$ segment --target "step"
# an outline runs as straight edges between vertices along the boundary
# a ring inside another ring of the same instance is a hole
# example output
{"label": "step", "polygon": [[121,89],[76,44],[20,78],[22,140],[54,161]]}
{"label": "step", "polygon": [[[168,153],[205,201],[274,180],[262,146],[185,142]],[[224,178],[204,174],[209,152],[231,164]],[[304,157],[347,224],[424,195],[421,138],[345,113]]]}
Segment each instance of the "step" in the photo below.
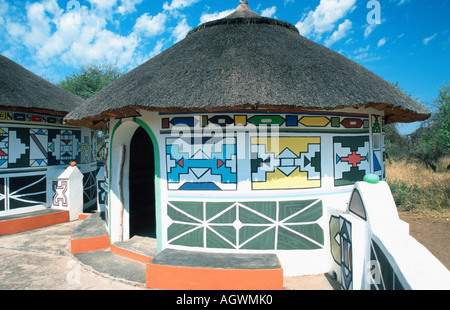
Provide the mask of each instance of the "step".
{"label": "step", "polygon": [[119,255],[135,260],[139,262],[146,263],[153,259],[157,254],[157,240],[154,238],[146,237],[135,235],[130,239],[126,241],[122,242],[117,242],[110,245],[111,251]]}
{"label": "step", "polygon": [[146,278],[146,265],[142,263],[117,255],[107,248],[102,250],[78,253],[72,256],[88,269],[92,270],[93,272],[105,277],[133,285],[144,287]]}
{"label": "step", "polygon": [[283,290],[283,271],[276,254],[245,254],[223,253],[213,253],[189,251],[169,249],[165,249],[149,262],[146,269],[146,286],[150,288],[176,290]]}
{"label": "step", "polygon": [[52,209],[46,209],[42,210],[5,216],[0,217],[0,235],[5,235],[17,233],[36,229],[54,225],[69,222],[70,218],[69,211]]}
{"label": "step", "polygon": [[71,253],[74,254],[79,253],[99,250],[109,248],[110,245],[109,236],[105,226],[104,217],[104,213],[94,213],[86,217],[76,226],[72,232],[71,237]]}

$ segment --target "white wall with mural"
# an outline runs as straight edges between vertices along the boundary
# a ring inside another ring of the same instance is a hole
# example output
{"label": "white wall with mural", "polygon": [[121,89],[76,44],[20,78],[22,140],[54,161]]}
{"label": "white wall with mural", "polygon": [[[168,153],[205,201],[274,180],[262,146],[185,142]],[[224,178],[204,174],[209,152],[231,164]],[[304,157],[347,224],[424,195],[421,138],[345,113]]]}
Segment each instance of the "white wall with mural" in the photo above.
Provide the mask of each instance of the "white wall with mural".
{"label": "white wall with mural", "polygon": [[105,174],[109,188],[105,206],[112,242],[129,239],[130,235],[130,203],[129,172],[131,139],[138,127],[145,127],[154,145],[155,179],[154,191],[158,249],[170,248],[217,252],[270,252],[278,255],[286,275],[312,274],[328,272],[333,264],[329,229],[330,218],[345,211],[355,182],[361,181],[366,174],[374,173],[384,179],[382,112],[372,109],[348,109],[327,112],[312,111],[300,113],[249,112],[243,111],[220,113],[162,114],[140,110],[132,117],[110,120],[106,126],[110,145]]}
{"label": "white wall with mural", "polygon": [[89,129],[63,125],[63,117],[34,113],[29,113],[13,111],[0,111],[0,215],[5,215],[47,207],[51,207],[53,203],[47,196],[47,192],[56,193],[56,186],[48,181],[48,176],[62,173],[73,161],[77,162],[78,167],[84,176],[83,181],[84,186],[83,199],[85,209],[96,204],[96,185],[95,180],[97,165],[95,150],[95,131]]}

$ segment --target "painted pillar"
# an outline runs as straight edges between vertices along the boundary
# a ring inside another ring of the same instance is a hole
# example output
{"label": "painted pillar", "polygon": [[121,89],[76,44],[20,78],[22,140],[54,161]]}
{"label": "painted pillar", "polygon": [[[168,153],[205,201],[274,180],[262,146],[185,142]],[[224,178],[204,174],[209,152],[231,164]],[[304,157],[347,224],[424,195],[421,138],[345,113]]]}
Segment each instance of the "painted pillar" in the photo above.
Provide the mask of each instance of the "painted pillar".
{"label": "painted pillar", "polygon": [[69,210],[70,216],[70,221],[77,220],[79,215],[83,212],[83,189],[83,175],[74,163],[72,165],[63,171],[58,169],[53,170],[48,179],[49,188],[48,192],[50,205],[51,208],[58,209]]}

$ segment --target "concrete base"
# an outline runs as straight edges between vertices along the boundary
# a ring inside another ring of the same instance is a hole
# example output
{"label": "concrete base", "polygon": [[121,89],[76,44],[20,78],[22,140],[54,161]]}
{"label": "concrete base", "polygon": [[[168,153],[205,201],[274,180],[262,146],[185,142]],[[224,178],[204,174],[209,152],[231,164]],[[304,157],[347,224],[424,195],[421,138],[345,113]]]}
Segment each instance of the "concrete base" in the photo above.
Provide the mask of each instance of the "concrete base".
{"label": "concrete base", "polygon": [[7,235],[40,228],[50,226],[67,222],[70,220],[69,215],[69,211],[50,209],[44,209],[46,210],[35,211],[31,212],[0,217],[0,235]]}
{"label": "concrete base", "polygon": [[185,251],[166,249],[159,254],[151,261],[147,264],[146,275],[146,287],[161,289],[182,290],[190,289],[195,290],[283,290],[283,271],[275,254],[234,254],[212,253]]}
{"label": "concrete base", "polygon": [[87,217],[83,216],[79,218],[84,218],[80,224],[73,230],[71,237],[71,253],[73,254],[94,251],[109,248],[110,244],[109,240],[109,236],[106,230],[104,223],[104,214],[100,213],[96,213]]}

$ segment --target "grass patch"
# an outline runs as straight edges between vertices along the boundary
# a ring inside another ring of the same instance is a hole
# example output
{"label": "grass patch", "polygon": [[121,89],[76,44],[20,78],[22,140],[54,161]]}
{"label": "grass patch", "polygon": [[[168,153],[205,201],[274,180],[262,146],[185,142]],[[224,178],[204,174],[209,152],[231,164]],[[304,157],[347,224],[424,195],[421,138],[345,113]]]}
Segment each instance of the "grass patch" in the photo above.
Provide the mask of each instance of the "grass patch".
{"label": "grass patch", "polygon": [[450,213],[450,172],[443,169],[435,172],[418,163],[411,161],[401,160],[403,161],[393,161],[386,163],[386,180],[390,187],[399,211],[438,217],[449,217]]}

